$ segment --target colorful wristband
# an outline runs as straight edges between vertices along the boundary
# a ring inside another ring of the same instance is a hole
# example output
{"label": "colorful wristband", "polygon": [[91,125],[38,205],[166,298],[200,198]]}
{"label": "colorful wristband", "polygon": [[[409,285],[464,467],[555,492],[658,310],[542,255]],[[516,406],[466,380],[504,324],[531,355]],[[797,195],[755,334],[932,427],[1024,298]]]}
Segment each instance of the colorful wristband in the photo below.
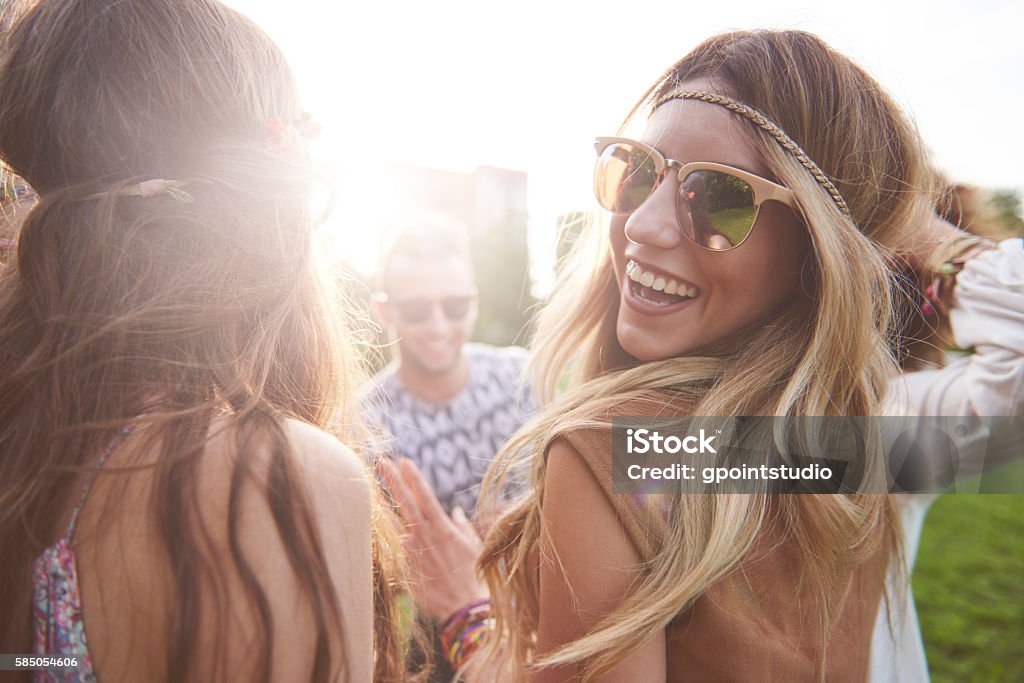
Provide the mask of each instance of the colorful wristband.
{"label": "colorful wristband", "polygon": [[446,658],[454,670],[458,671],[487,639],[496,626],[492,613],[490,600],[484,599],[469,604],[452,614],[445,622],[442,628],[441,637],[442,648]]}

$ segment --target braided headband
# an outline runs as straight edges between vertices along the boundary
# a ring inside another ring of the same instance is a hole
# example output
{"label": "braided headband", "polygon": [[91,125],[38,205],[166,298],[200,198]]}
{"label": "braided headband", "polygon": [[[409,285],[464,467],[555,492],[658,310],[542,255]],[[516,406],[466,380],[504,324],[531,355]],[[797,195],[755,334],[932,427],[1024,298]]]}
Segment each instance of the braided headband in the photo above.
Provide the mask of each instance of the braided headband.
{"label": "braided headband", "polygon": [[682,90],[670,93],[658,99],[654,104],[654,110],[671,100],[688,99],[697,100],[721,106],[748,119],[770,135],[812,174],[816,181],[827,191],[843,214],[850,217],[850,212],[847,204],[834,184],[813,160],[776,124],[755,109],[729,97],[703,91]]}

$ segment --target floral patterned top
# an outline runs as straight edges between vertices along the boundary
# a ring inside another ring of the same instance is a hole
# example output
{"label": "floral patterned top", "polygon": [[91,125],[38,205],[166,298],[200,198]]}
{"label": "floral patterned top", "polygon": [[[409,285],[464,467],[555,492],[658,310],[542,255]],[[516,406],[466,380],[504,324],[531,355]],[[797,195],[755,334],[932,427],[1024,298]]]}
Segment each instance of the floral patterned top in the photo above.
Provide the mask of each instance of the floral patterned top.
{"label": "floral patterned top", "polygon": [[45,549],[35,561],[33,569],[33,602],[34,654],[41,655],[65,654],[78,656],[78,668],[41,670],[34,672],[33,681],[49,683],[95,683],[96,679],[86,643],[75,557],[71,544],[77,520],[98,472],[111,454],[136,426],[131,423],[108,444],[83,488],[78,504],[73,510],[64,536],[53,545]]}

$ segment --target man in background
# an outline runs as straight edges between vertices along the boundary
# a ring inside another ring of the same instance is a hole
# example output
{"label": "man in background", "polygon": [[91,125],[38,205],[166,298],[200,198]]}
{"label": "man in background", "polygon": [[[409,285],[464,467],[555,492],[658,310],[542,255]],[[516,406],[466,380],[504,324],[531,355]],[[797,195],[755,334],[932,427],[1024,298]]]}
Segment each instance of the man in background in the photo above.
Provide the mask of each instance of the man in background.
{"label": "man in background", "polygon": [[394,361],[374,378],[363,400],[369,417],[389,438],[384,450],[396,457],[413,460],[449,515],[458,507],[473,517],[482,477],[501,446],[522,425],[534,410],[533,399],[520,382],[527,351],[518,347],[501,348],[469,342],[477,316],[477,292],[470,253],[464,231],[449,223],[428,219],[402,231],[383,256],[377,276],[374,312],[393,340]]}

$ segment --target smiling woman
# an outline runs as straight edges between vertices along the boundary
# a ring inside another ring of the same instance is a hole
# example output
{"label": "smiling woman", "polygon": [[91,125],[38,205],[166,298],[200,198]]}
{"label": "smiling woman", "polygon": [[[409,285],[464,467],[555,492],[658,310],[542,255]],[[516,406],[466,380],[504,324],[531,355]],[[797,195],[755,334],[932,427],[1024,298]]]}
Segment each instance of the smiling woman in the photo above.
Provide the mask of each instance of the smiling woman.
{"label": "smiling woman", "polygon": [[[869,677],[875,622],[886,624],[885,576],[900,573],[900,510],[892,497],[873,495],[706,494],[638,497],[616,494],[611,482],[610,423],[615,416],[777,416],[784,426],[758,446],[766,452],[803,416],[886,415],[898,372],[889,344],[898,314],[888,260],[896,251],[923,271],[974,244],[933,216],[933,180],[920,139],[897,105],[868,74],[813,35],[795,30],[726,33],[707,40],[667,70],[632,111],[649,113],[640,139],[598,138],[595,186],[598,202],[610,213],[597,258],[582,245],[541,316],[534,342],[536,385],[547,405],[541,417],[512,439],[488,477],[492,495],[518,464],[533,468],[531,491],[494,524],[481,562],[495,603],[497,637],[492,639],[491,661],[509,660],[519,676],[533,681],[796,680],[863,681]],[[978,292],[980,273],[997,259],[1011,284],[1023,264],[1019,245],[1010,245],[964,273],[964,290]],[[867,438],[857,464],[868,482],[886,471],[880,443]],[[1023,364],[1014,356],[1007,375],[1020,378]],[[795,450],[792,465],[810,465],[806,459]],[[922,410],[926,390],[909,409]]]}

